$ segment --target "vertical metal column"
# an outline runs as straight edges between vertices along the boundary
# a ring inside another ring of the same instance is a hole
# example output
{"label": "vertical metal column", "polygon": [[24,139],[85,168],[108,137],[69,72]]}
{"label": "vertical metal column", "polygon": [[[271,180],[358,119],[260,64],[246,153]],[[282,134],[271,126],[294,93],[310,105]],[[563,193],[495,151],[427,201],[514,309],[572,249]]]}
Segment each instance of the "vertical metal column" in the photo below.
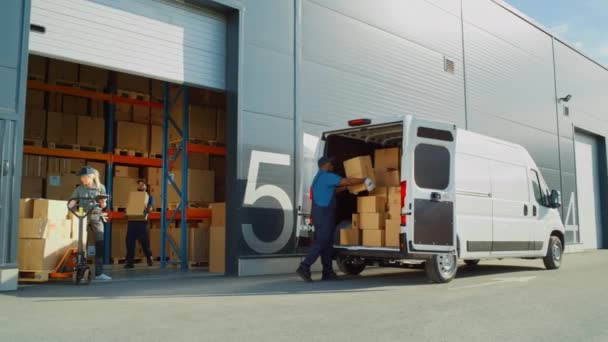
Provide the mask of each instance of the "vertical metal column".
{"label": "vertical metal column", "polygon": [[181,196],[180,200],[181,204],[181,254],[180,258],[182,270],[186,270],[188,266],[188,258],[187,253],[188,249],[187,242],[188,230],[187,219],[188,197],[188,153],[189,131],[189,91],[187,86],[182,86],[182,94],[183,98],[182,109],[182,137],[181,144],[182,164],[181,166],[182,170],[181,181],[182,179],[181,190]]}
{"label": "vertical metal column", "polygon": [[[104,106],[106,113],[106,138],[105,151],[108,153],[113,153],[115,142],[115,113],[116,107],[113,102],[107,102]],[[109,265],[111,257],[112,226],[111,221],[104,223],[104,263]],[[110,194],[107,204],[107,206],[111,211],[112,207],[113,183],[113,164],[110,160],[106,165],[106,181],[105,179],[107,193]],[[109,85],[108,89],[110,93],[115,93],[116,85],[115,79],[116,75],[114,72],[110,71],[109,76]]]}
{"label": "vertical metal column", "polygon": [[162,173],[161,177],[162,181],[161,188],[161,232],[160,247],[161,269],[166,267],[167,254],[166,247],[167,219],[167,193],[169,159],[168,148],[168,130],[170,122],[170,96],[169,83],[164,81],[163,88],[163,131],[162,154]]}

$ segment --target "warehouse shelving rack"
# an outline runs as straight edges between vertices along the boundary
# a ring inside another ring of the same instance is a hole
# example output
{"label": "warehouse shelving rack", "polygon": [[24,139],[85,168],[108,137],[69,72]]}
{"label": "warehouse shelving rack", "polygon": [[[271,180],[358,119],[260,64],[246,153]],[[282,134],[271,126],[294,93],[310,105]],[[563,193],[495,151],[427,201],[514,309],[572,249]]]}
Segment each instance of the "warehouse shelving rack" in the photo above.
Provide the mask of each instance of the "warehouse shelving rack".
{"label": "warehouse shelving rack", "polygon": [[[187,269],[188,265],[187,254],[187,238],[188,234],[187,221],[199,221],[211,218],[211,210],[204,208],[188,208],[188,172],[183,173],[181,187],[175,183],[170,172],[171,166],[180,155],[185,155],[182,159],[182,170],[188,170],[188,160],[186,156],[190,153],[203,153],[226,156],[226,149],[222,147],[207,146],[191,144],[188,137],[189,127],[189,91],[186,85],[178,85],[179,89],[175,98],[171,98],[171,83],[163,82],[164,103],[122,97],[115,95],[115,87],[110,87],[109,92],[100,92],[77,88],[51,84],[35,80],[28,80],[28,89],[38,90],[82,97],[105,102],[106,122],[106,141],[105,152],[92,152],[34,146],[24,146],[24,154],[92,160],[106,163],[106,186],[108,193],[112,193],[114,164],[118,164],[142,167],[162,167],[162,183],[161,192],[162,208],[160,213],[156,212],[150,213],[149,219],[161,221],[161,268],[165,268],[167,264],[177,264],[182,269]],[[164,109],[163,132],[163,159],[118,155],[114,153],[115,129],[115,107],[116,103],[121,103],[160,109]],[[176,220],[181,220],[181,250],[177,245],[167,234],[167,227]],[[105,224],[105,264],[110,263],[112,231],[112,225],[111,220]],[[171,110],[180,95],[183,96],[181,130],[171,114]],[[173,210],[168,210],[167,195],[169,185],[179,194],[180,202],[177,208]],[[173,127],[178,133],[181,138],[174,147],[169,144],[169,127]],[[180,261],[167,261],[167,242],[180,257]],[[125,214],[120,212],[110,212],[111,219],[122,219],[126,218]],[[107,207],[112,207],[111,196]],[[110,79],[114,75],[110,71]]]}

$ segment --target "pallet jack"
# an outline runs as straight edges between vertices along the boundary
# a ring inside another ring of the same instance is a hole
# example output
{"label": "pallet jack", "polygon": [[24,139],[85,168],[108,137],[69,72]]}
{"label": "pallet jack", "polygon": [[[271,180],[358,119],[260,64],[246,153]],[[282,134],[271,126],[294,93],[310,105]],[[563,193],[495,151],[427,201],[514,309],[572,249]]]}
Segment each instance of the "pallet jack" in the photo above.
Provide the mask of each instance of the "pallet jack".
{"label": "pallet jack", "polygon": [[[73,198],[68,201],[68,209],[71,213],[77,217],[79,222],[78,237],[78,248],[71,248],[66,251],[53,272],[49,273],[49,279],[67,279],[72,278],[72,282],[77,286],[82,282],[86,285],[90,285],[92,278],[92,273],[87,261],[83,238],[84,228],[84,219],[89,217],[92,211],[99,208],[98,202],[103,199],[110,197],[106,195],[100,195],[94,198],[85,197]],[[69,205],[73,201],[77,202],[79,207],[77,210]],[[83,206],[90,208],[84,211]]]}

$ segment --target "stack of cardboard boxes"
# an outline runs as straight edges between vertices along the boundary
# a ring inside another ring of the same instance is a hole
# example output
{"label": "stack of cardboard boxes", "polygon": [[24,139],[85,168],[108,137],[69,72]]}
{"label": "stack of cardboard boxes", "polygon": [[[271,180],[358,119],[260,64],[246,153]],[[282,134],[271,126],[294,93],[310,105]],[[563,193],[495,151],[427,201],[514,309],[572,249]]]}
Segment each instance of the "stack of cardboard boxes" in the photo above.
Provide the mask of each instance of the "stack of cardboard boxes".
{"label": "stack of cardboard boxes", "polygon": [[209,262],[209,271],[215,273],[225,273],[225,255],[226,233],[226,208],[225,203],[214,203],[210,205],[212,211],[212,215],[210,233]]}
{"label": "stack of cardboard boxes", "polygon": [[[400,152],[398,148],[376,150],[374,154],[375,169],[372,165],[370,156],[363,156],[344,161],[346,176],[352,178],[368,178],[375,179],[376,189],[365,196],[357,197],[357,213],[353,214],[351,229],[342,229],[340,233],[340,244],[345,245],[360,245],[372,247],[398,247],[400,230],[401,214],[401,203],[400,170],[399,164],[400,158]],[[364,185],[349,187],[350,193],[361,193],[367,189]]]}
{"label": "stack of cardboard boxes", "polygon": [[51,272],[69,248],[77,248],[78,234],[78,219],[68,214],[67,202],[63,201],[32,199],[22,199],[20,202],[18,262],[20,271]]}

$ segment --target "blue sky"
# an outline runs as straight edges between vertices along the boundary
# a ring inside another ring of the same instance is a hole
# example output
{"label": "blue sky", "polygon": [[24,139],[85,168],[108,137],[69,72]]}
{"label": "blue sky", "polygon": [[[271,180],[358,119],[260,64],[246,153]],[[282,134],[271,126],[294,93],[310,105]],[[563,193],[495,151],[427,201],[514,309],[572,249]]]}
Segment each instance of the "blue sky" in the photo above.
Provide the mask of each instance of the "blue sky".
{"label": "blue sky", "polygon": [[608,66],[608,0],[505,0],[510,4],[579,49],[592,58]]}

